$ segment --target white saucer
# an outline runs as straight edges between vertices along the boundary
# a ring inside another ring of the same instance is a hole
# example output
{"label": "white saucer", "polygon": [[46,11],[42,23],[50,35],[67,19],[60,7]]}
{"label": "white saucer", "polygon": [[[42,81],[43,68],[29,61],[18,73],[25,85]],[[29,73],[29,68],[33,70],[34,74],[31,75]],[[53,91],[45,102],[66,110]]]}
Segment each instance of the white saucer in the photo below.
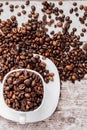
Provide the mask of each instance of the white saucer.
{"label": "white saucer", "polygon": [[31,122],[36,122],[41,121],[47,118],[52,115],[56,108],[58,104],[60,91],[60,80],[57,68],[56,67],[52,61],[47,58],[45,59],[47,60],[42,60],[42,56],[40,56],[41,60],[45,62],[47,65],[47,67],[46,67],[49,71],[54,73],[54,81],[51,81],[47,84],[45,83],[44,95],[43,102],[40,106],[39,109],[33,110],[35,111],[26,112],[22,112],[16,111],[8,107],[5,102],[3,96],[3,87],[1,83],[0,85],[0,115],[5,118],[11,120],[15,122],[19,122],[19,123],[23,124]]}

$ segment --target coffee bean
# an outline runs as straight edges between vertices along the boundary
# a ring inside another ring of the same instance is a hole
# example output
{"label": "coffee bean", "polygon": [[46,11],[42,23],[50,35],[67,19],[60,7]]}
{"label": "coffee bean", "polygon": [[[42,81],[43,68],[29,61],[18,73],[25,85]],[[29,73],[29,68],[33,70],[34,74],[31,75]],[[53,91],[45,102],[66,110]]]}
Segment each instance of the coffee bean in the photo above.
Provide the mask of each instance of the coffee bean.
{"label": "coffee bean", "polygon": [[31,3],[29,2],[31,1],[27,0],[25,4],[28,5]]}
{"label": "coffee bean", "polygon": [[83,47],[83,48],[87,53],[87,43],[85,43]]}
{"label": "coffee bean", "polygon": [[77,6],[77,2],[73,2],[73,6]]}
{"label": "coffee bean", "polygon": [[0,7],[4,6],[3,5],[3,3],[0,3]]}
{"label": "coffee bean", "polygon": [[19,90],[24,90],[25,89],[25,85],[24,84],[20,84],[19,86]]}
{"label": "coffee bean", "polygon": [[46,14],[51,14],[53,12],[51,10],[47,9],[46,12]]}
{"label": "coffee bean", "polygon": [[82,28],[82,32],[86,32],[86,29],[84,28]]}
{"label": "coffee bean", "polygon": [[16,14],[19,16],[21,16],[21,13],[19,12]]}
{"label": "coffee bean", "polygon": [[25,93],[25,97],[28,98],[30,98],[31,95],[29,93]]}
{"label": "coffee bean", "polygon": [[75,75],[72,75],[72,80],[76,80],[77,79]]}
{"label": "coffee bean", "polygon": [[23,9],[25,9],[25,5],[22,4],[21,7]]}
{"label": "coffee bean", "polygon": [[14,8],[10,8],[10,12],[14,12]]}
{"label": "coffee bean", "polygon": [[40,13],[35,13],[33,17],[36,18],[38,18],[39,14]]}
{"label": "coffee bean", "polygon": [[83,7],[86,12],[87,10],[87,6],[85,6]]}
{"label": "coffee bean", "polygon": [[58,27],[62,27],[63,23],[62,25],[62,22],[58,22],[57,25]]}
{"label": "coffee bean", "polygon": [[10,8],[14,8],[14,5],[12,4],[9,5]]}
{"label": "coffee bean", "polygon": [[22,12],[25,16],[26,13],[26,10],[22,10]]}
{"label": "coffee bean", "polygon": [[31,80],[30,79],[26,79],[24,82],[25,85],[29,86],[31,84]]}
{"label": "coffee bean", "polygon": [[15,5],[16,10],[18,7],[19,9],[19,5]]}
{"label": "coffee bean", "polygon": [[14,21],[16,20],[16,16],[11,16],[11,20]]}
{"label": "coffee bean", "polygon": [[8,5],[9,3],[10,2],[5,2],[5,5]]}
{"label": "coffee bean", "polygon": [[63,5],[63,2],[61,1],[58,2],[59,5]]}
{"label": "coffee bean", "polygon": [[67,65],[66,68],[68,70],[72,70],[73,69],[72,65]]}
{"label": "coffee bean", "polygon": [[70,12],[71,15],[73,12],[73,8],[71,8],[69,12]]}
{"label": "coffee bean", "polygon": [[77,12],[78,10],[77,6],[75,9],[74,7],[74,11]]}
{"label": "coffee bean", "polygon": [[82,10],[83,10],[83,7],[85,6],[81,5],[80,5],[79,9]]}
{"label": "coffee bean", "polygon": [[32,11],[35,11],[36,9],[36,8],[33,4],[31,7]]}
{"label": "coffee bean", "polygon": [[74,14],[78,17],[80,15],[77,13]]}
{"label": "coffee bean", "polygon": [[83,38],[84,34],[84,33],[80,33],[80,34]]}

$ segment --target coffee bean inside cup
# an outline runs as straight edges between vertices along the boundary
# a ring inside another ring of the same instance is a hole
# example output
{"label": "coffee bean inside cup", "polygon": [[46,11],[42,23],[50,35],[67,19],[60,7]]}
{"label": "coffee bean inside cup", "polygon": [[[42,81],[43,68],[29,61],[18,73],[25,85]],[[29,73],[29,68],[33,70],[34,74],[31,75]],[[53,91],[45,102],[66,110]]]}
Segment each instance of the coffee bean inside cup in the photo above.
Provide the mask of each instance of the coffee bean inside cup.
{"label": "coffee bean inside cup", "polygon": [[41,105],[43,98],[44,91],[43,84],[42,80],[39,75],[36,74],[36,73],[25,70],[21,70],[19,71],[18,69],[18,71],[10,73],[7,77],[4,83],[4,87],[3,94],[5,102],[8,106],[9,107],[16,110],[17,111],[24,111],[24,112],[28,111],[32,111],[36,109]]}

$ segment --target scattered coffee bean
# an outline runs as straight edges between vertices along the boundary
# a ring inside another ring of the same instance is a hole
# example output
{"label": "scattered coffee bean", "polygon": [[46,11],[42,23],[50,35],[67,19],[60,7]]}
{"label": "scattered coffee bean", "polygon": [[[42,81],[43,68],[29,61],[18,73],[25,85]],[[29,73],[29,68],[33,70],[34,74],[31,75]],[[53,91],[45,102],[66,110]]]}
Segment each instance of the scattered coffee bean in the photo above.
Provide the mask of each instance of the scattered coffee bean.
{"label": "scattered coffee bean", "polygon": [[82,28],[82,32],[86,32],[86,29],[84,28]]}
{"label": "scattered coffee bean", "polygon": [[[10,74],[9,74],[4,84],[4,93],[3,93],[6,104],[11,108],[12,108],[18,111],[31,111],[37,109],[41,104],[43,97],[44,90],[43,89],[43,84],[41,78],[39,76],[32,72],[29,72],[25,70],[26,71],[20,71],[14,72]],[[15,76],[16,75],[19,74],[19,76],[20,76],[24,77],[22,81]],[[12,82],[9,82],[9,79],[12,79]],[[13,84],[14,80],[16,83],[17,84]],[[12,85],[12,88],[9,87]],[[10,95],[10,97],[7,96]],[[51,78],[50,80],[52,80]]]}
{"label": "scattered coffee bean", "polygon": [[85,43],[83,47],[83,48],[87,53],[87,43]]}
{"label": "scattered coffee bean", "polygon": [[22,12],[25,16],[26,13],[26,10],[22,10]]}
{"label": "scattered coffee bean", "polygon": [[18,7],[19,9],[19,5],[15,5],[16,10]]}
{"label": "scattered coffee bean", "polygon": [[78,18],[79,14],[79,13],[75,13],[75,14]]}
{"label": "scattered coffee bean", "polygon": [[25,5],[22,4],[21,7],[23,9],[25,9]]}
{"label": "scattered coffee bean", "polygon": [[7,1],[6,0],[5,5],[9,5],[9,2]]}
{"label": "scattered coffee bean", "polygon": [[21,13],[19,12],[16,14],[19,16],[21,16]]}
{"label": "scattered coffee bean", "polygon": [[14,8],[10,8],[10,12],[14,12]]}
{"label": "scattered coffee bean", "polygon": [[51,14],[53,12],[51,10],[47,9],[46,12],[46,14]]}
{"label": "scattered coffee bean", "polygon": [[31,3],[29,2],[31,1],[27,0],[25,4],[28,5]]}
{"label": "scattered coffee bean", "polygon": [[83,7],[86,12],[87,10],[87,6],[85,6]]}
{"label": "scattered coffee bean", "polygon": [[36,9],[36,8],[33,4],[31,7],[32,11],[35,11]]}
{"label": "scattered coffee bean", "polygon": [[62,25],[62,22],[58,22],[57,25],[58,27],[62,27],[63,23]]}
{"label": "scattered coffee bean", "polygon": [[4,6],[3,5],[3,3],[0,3],[0,7]]}
{"label": "scattered coffee bean", "polygon": [[12,4],[9,5],[10,8],[14,8],[14,5]]}
{"label": "scattered coffee bean", "polygon": [[76,8],[75,6],[74,11],[77,12],[78,10],[77,6]]}
{"label": "scattered coffee bean", "polygon": [[81,5],[80,5],[79,9],[82,10],[83,10],[83,7],[85,6]]}
{"label": "scattered coffee bean", "polygon": [[63,5],[63,2],[61,1],[58,2],[59,5]]}
{"label": "scattered coffee bean", "polygon": [[71,8],[69,12],[70,12],[71,15],[73,12],[73,8]]}
{"label": "scattered coffee bean", "polygon": [[16,16],[11,16],[11,20],[14,21],[16,20]]}
{"label": "scattered coffee bean", "polygon": [[73,2],[73,6],[77,6],[77,2]]}
{"label": "scattered coffee bean", "polygon": [[84,33],[80,33],[80,34],[83,38],[84,34]]}

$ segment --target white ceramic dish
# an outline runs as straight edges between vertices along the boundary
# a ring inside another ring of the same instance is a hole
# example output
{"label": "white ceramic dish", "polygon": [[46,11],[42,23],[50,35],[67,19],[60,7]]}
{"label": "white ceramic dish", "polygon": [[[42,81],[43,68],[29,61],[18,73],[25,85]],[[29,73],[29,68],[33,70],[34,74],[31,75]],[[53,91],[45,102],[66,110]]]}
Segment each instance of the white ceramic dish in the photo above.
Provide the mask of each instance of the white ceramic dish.
{"label": "white ceramic dish", "polygon": [[[58,72],[56,67],[52,61],[47,58],[47,59],[43,61],[47,64],[47,70],[48,68],[50,72],[54,72],[54,81],[51,81],[47,84],[44,82],[42,77],[40,76],[43,82],[44,86],[44,97],[40,106],[40,108],[39,106],[36,110],[28,112],[22,112],[16,111],[8,107],[5,102],[3,96],[3,84],[5,79],[4,79],[2,84],[0,84],[0,115],[5,118],[13,121],[18,122],[22,124],[24,124],[30,122],[35,122],[43,120],[47,118],[52,115],[56,108],[58,104],[59,97],[60,91],[60,81]],[[41,61],[42,60],[42,56],[40,56]],[[37,71],[36,73],[38,74]]]}

